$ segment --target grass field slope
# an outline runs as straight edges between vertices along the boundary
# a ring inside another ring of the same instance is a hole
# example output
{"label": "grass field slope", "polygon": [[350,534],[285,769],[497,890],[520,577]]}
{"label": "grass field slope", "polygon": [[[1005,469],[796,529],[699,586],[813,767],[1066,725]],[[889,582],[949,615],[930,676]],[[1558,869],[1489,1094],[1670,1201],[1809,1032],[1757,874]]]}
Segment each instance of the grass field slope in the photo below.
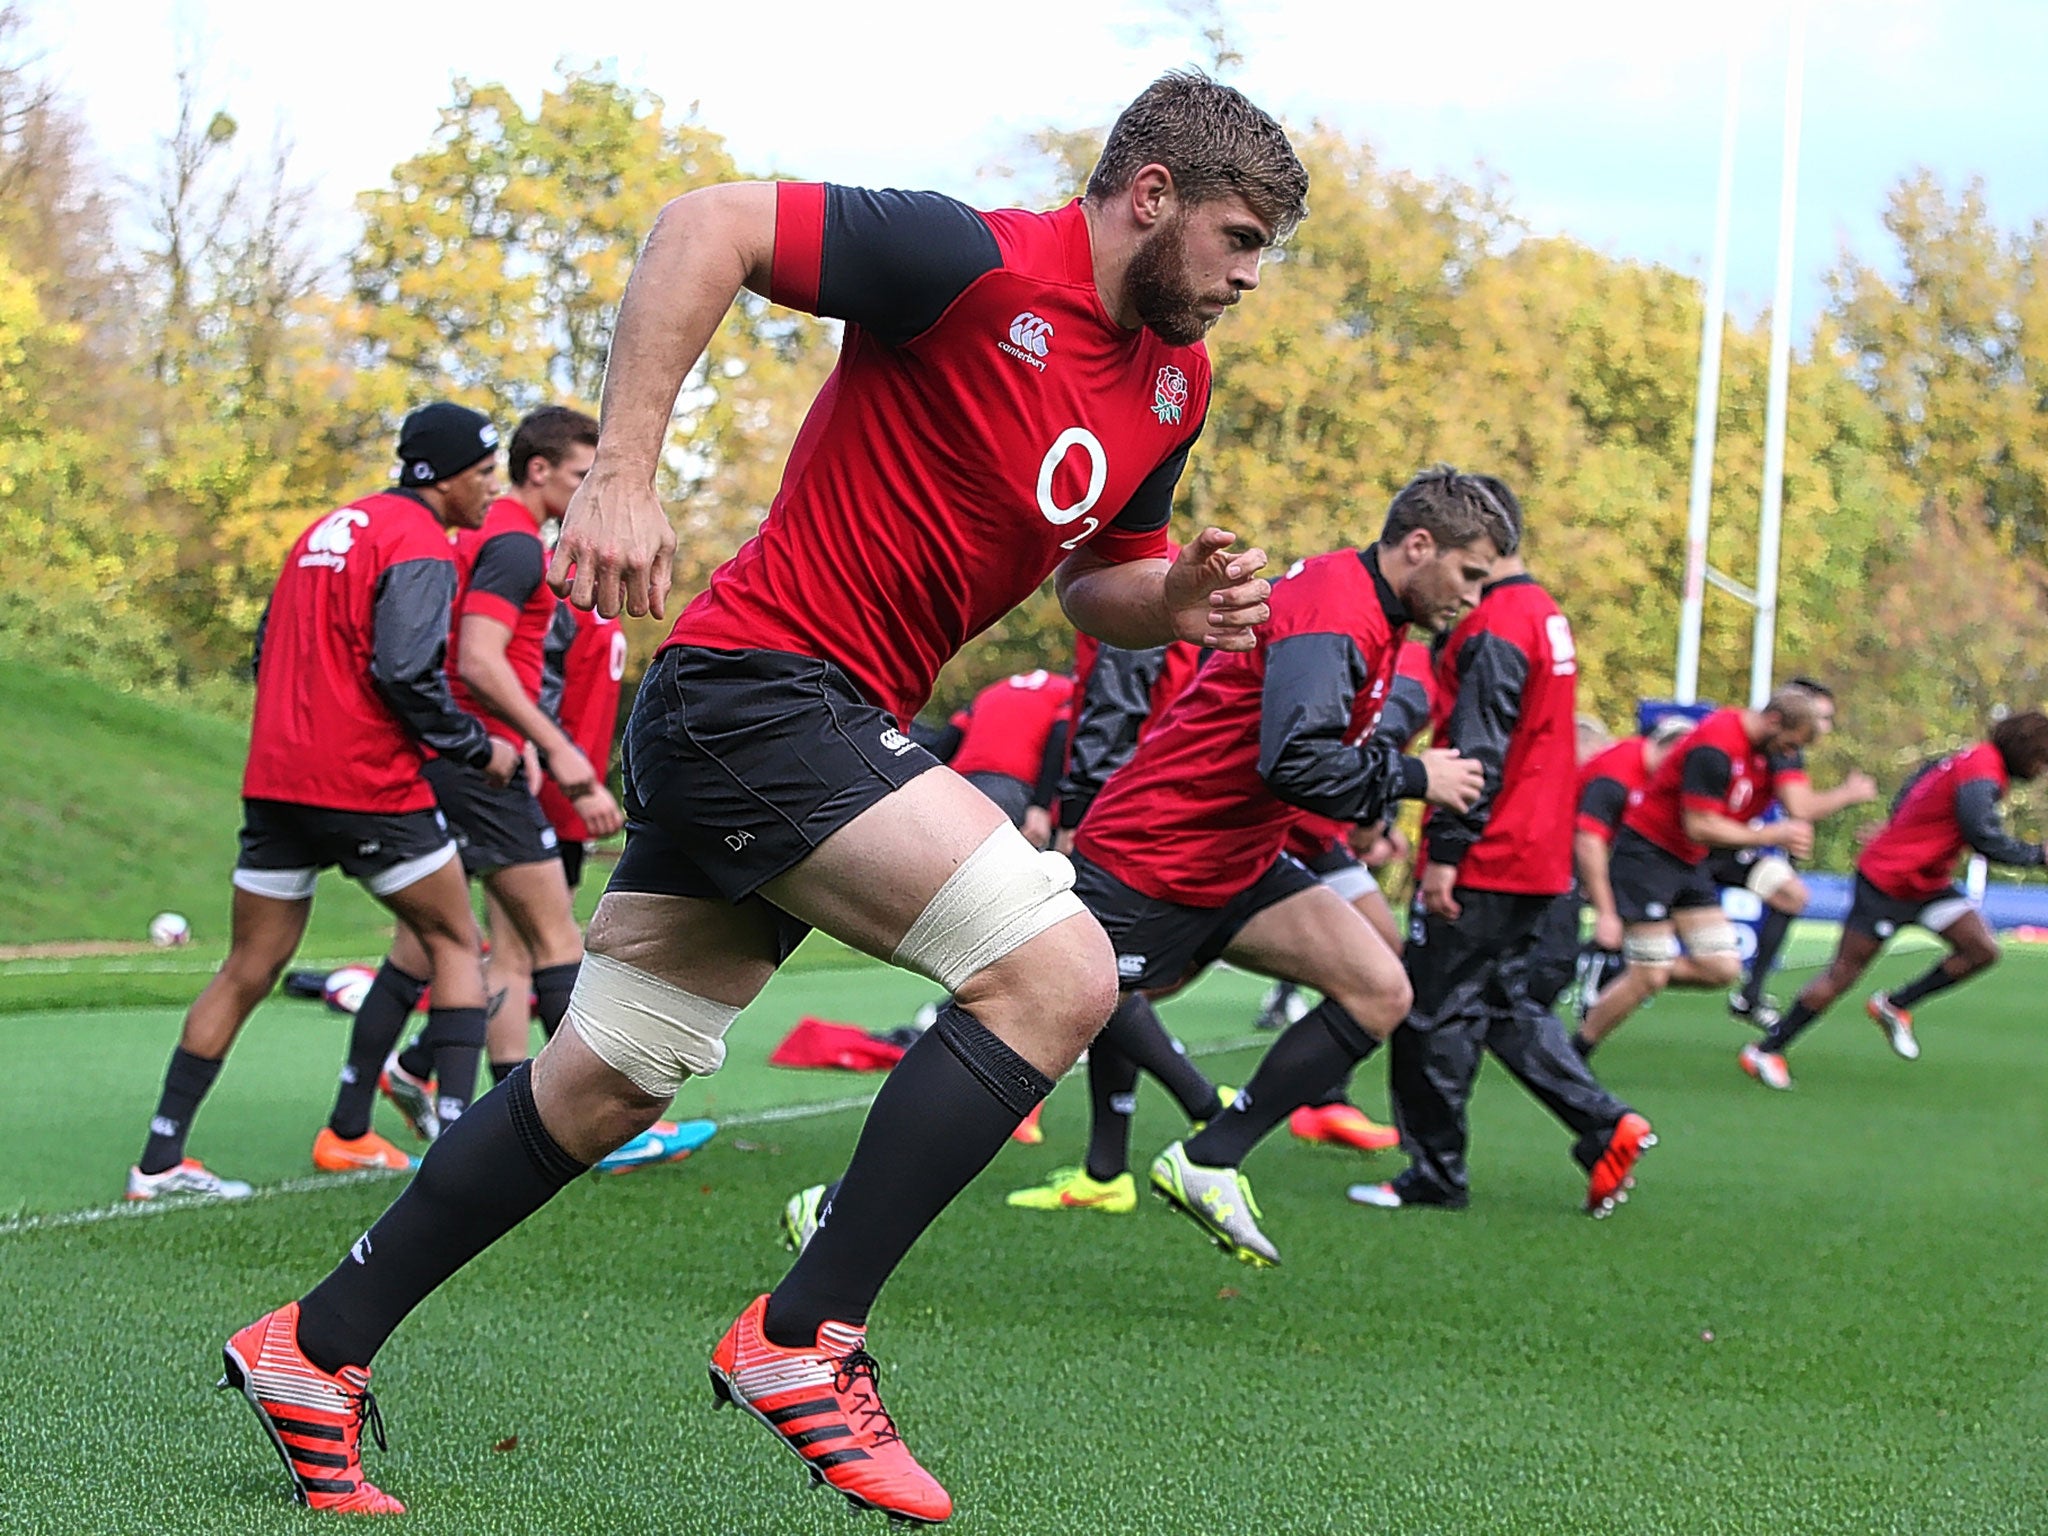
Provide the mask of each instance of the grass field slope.
{"label": "grass field slope", "polygon": [[[1210,1531],[1380,1536],[1984,1536],[2048,1531],[2048,1292],[2046,956],[2019,950],[1991,977],[1922,1008],[1923,1061],[1908,1066],[1848,1007],[1800,1044],[1794,1093],[1765,1093],[1734,1067],[1742,1032],[1710,997],[1666,997],[1606,1047],[1599,1069],[1661,1132],[1633,1200],[1609,1222],[1585,1219],[1564,1135],[1491,1067],[1475,1100],[1474,1203],[1465,1213],[1362,1211],[1342,1199],[1348,1181],[1391,1175],[1397,1163],[1276,1141],[1249,1164],[1284,1267],[1258,1274],[1228,1263],[1155,1201],[1129,1216],[1013,1212],[1002,1194],[1078,1157],[1086,1088],[1070,1079],[1048,1103],[1044,1147],[1009,1146],[915,1251],[876,1312],[873,1342],[906,1439],[959,1500],[953,1530],[995,1536],[1171,1536]],[[738,1028],[728,1071],[687,1091],[679,1110],[725,1116],[728,1129],[686,1164],[579,1183],[422,1306],[377,1365],[391,1451],[370,1454],[370,1474],[408,1502],[411,1536],[755,1536],[883,1530],[825,1494],[741,1415],[709,1413],[705,1353],[734,1313],[782,1271],[774,1216],[787,1193],[844,1165],[871,1080],[766,1068],[767,1047],[804,1010],[874,1025],[897,1021],[928,989],[876,966],[853,966],[782,978]],[[210,1392],[226,1332],[320,1276],[392,1195],[389,1181],[306,1186],[304,1152],[331,1088],[341,1025],[313,1004],[273,1003],[260,1013],[194,1133],[195,1150],[272,1191],[242,1205],[106,1216],[140,1132],[176,1010],[29,1012],[0,1019],[0,1188],[16,1217],[0,1217],[0,1531],[266,1534],[340,1528],[289,1506],[275,1460],[238,1400]],[[1257,1056],[1243,1041],[1257,985],[1225,973],[1166,1009],[1220,1080],[1242,1082]],[[1141,1091],[1141,1157],[1182,1129],[1151,1088]],[[1364,1102],[1385,1105],[1378,1062],[1360,1074]],[[1889,960],[1871,981],[1894,984],[1926,960]]]}

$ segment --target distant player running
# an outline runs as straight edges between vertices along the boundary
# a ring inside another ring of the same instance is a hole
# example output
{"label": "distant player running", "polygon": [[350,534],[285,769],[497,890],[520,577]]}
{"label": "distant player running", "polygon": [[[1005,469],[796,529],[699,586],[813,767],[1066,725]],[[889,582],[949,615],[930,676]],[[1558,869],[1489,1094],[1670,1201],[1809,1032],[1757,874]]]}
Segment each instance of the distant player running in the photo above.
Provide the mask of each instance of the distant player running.
{"label": "distant player running", "polygon": [[2021,868],[2041,867],[2048,856],[2042,845],[2015,840],[2002,827],[1998,808],[2012,782],[2034,780],[2048,772],[2048,715],[2030,709],[1996,723],[1987,740],[1929,763],[1902,788],[1888,819],[1859,856],[1852,905],[1831,965],[1800,992],[1794,1005],[1760,1042],[1744,1047],[1740,1059],[1745,1072],[1769,1088],[1786,1089],[1793,1085],[1783,1054],[1798,1037],[1860,979],[1890,937],[1910,923],[1939,935],[1950,953],[1903,989],[1873,992],[1866,1008],[1898,1056],[1913,1061],[1920,1055],[1911,1008],[1997,963],[2001,950],[1984,917],[1953,880],[1957,860],[1969,849],[1996,863]]}
{"label": "distant player running", "polygon": [[288,552],[258,633],[256,682],[229,955],[187,1014],[141,1158],[128,1174],[127,1198],[141,1201],[176,1194],[246,1197],[248,1184],[220,1178],[183,1151],[190,1124],[243,1024],[274,987],[305,932],[319,870],[338,865],[420,935],[439,1006],[482,1021],[485,998],[478,939],[455,849],[421,768],[427,746],[502,785],[518,766],[517,752],[455,706],[442,665],[457,574],[449,549],[449,531],[480,525],[495,482],[498,434],[482,414],[445,403],[423,407],[406,418],[399,442],[403,489],[370,495],[315,520]]}
{"label": "distant player running", "polygon": [[926,1523],[948,1517],[952,1500],[910,1454],[881,1403],[865,1328],[875,1298],[904,1255],[1078,1056],[1116,1002],[1115,958],[1058,853],[1035,850],[990,801],[904,734],[946,659],[1054,574],[1068,617],[1103,640],[1137,649],[1178,638],[1241,651],[1267,616],[1262,554],[1204,529],[1171,565],[1163,556],[1172,495],[1208,408],[1207,330],[1257,281],[1262,252],[1304,215],[1307,176],[1280,126],[1236,91],[1188,73],[1152,85],[1113,126],[1085,197],[1051,213],[979,212],[944,196],[797,183],[721,185],[692,192],[664,210],[631,277],[609,359],[599,455],[566,522],[551,576],[581,605],[661,611],[675,536],[653,487],[678,392],[742,288],[847,323],[840,361],[797,437],[780,493],[758,531],[685,610],[642,684],[624,745],[629,841],[592,925],[565,1029],[436,1141],[407,1190],[314,1291],[233,1336],[228,1367],[285,1460],[298,1495],[329,1505],[396,1507],[364,1480],[359,1454],[371,1359],[403,1318],[452,1274],[664,1110],[684,1080],[720,1066],[726,1031],[811,926],[931,978],[955,997],[882,1085],[828,1216],[780,1286],[747,1306],[712,1353],[715,1388],[854,1504]]}
{"label": "distant player running", "polygon": [[1701,986],[1731,987],[1740,976],[1739,940],[1705,864],[1714,848],[1783,847],[1795,858],[1811,855],[1812,824],[1791,817],[1765,826],[1759,819],[1777,796],[1781,780],[1806,779],[1797,755],[1814,739],[1815,698],[1801,689],[1776,691],[1762,709],[1728,708],[1715,711],[1675,745],[1644,788],[1632,794],[1608,861],[1609,880],[1624,929],[1625,972],[1586,1014],[1574,1043],[1587,1055],[1641,1005],[1669,985],[1683,946]]}
{"label": "distant player running", "polygon": [[1053,839],[1053,804],[1067,753],[1070,706],[1074,690],[1073,678],[1039,669],[1003,679],[978,693],[967,710],[959,745],[948,759],[948,766],[990,797],[1036,847],[1050,847]]}

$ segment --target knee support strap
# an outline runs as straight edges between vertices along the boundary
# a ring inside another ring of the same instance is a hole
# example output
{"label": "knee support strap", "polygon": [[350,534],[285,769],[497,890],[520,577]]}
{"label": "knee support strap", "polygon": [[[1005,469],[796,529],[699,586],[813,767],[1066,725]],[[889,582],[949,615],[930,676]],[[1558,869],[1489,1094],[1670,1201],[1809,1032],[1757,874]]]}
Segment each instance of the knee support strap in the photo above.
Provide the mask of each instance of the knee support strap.
{"label": "knee support strap", "polygon": [[1057,923],[1086,910],[1072,891],[1074,870],[1063,854],[1036,850],[1013,826],[997,827],[952,873],[913,923],[892,956],[894,963],[925,975],[950,991]]}
{"label": "knee support strap", "polygon": [[1711,958],[1726,955],[1739,955],[1741,950],[1740,936],[1733,924],[1724,920],[1704,926],[1685,937],[1685,946],[1697,958]]}
{"label": "knee support strap", "polygon": [[1681,952],[1679,942],[1673,934],[1666,932],[1655,935],[1639,937],[1631,933],[1625,937],[1623,951],[1625,958],[1632,964],[1651,966],[1669,966],[1675,963]]}
{"label": "knee support strap", "polygon": [[1782,856],[1771,855],[1759,859],[1750,871],[1745,883],[1749,891],[1766,903],[1785,886],[1797,878],[1796,871],[1790,862]]}
{"label": "knee support strap", "polygon": [[564,1020],[603,1061],[654,1097],[671,1098],[688,1075],[707,1076],[717,1071],[725,1057],[723,1037],[741,1010],[694,995],[643,971],[594,952],[585,954]]}

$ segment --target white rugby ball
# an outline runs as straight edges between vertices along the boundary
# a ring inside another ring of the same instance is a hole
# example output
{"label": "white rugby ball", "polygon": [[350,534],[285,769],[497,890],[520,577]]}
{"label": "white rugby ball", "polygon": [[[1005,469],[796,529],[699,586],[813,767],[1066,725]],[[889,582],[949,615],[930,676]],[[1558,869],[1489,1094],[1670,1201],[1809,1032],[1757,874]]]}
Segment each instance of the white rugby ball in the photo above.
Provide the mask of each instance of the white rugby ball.
{"label": "white rugby ball", "polygon": [[376,975],[371,969],[361,966],[345,966],[330,972],[322,990],[327,1006],[351,1015],[357,1013]]}
{"label": "white rugby ball", "polygon": [[155,947],[165,948],[186,945],[192,940],[189,924],[184,915],[166,911],[153,916],[148,926],[149,940]]}

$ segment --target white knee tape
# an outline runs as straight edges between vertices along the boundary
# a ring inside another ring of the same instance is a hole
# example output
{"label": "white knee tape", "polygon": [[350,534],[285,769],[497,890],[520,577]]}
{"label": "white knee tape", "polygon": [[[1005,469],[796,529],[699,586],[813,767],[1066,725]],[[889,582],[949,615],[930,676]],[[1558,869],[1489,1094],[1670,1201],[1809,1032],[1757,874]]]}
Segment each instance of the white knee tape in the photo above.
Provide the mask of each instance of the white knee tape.
{"label": "white knee tape", "polygon": [[1064,854],[1036,850],[1013,826],[997,827],[952,873],[911,926],[892,957],[896,964],[923,974],[950,991],[1055,924],[1086,910],[1071,890],[1075,872]]}
{"label": "white knee tape", "polygon": [[741,1010],[691,994],[646,972],[596,953],[585,953],[564,1020],[599,1057],[650,1095],[671,1098],[687,1076],[716,1073],[725,1058],[723,1037]]}
{"label": "white knee tape", "polygon": [[1723,920],[1703,926],[1686,936],[1685,947],[1696,957],[1707,958],[1729,955],[1739,956],[1741,951],[1740,937],[1734,925]]}
{"label": "white knee tape", "polygon": [[1781,856],[1771,855],[1760,859],[1752,868],[1745,883],[1748,889],[1761,900],[1768,901],[1781,889],[1796,878],[1796,871],[1789,861]]}
{"label": "white knee tape", "polygon": [[1645,937],[1625,936],[1623,950],[1624,956],[1630,963],[1651,966],[1668,966],[1675,963],[1680,954],[1680,946],[1675,936],[1667,932]]}

